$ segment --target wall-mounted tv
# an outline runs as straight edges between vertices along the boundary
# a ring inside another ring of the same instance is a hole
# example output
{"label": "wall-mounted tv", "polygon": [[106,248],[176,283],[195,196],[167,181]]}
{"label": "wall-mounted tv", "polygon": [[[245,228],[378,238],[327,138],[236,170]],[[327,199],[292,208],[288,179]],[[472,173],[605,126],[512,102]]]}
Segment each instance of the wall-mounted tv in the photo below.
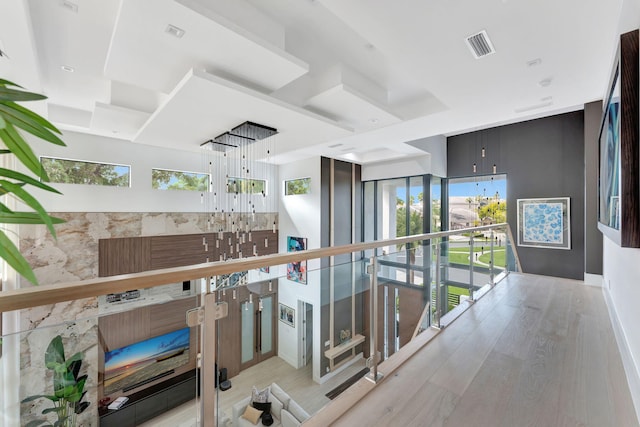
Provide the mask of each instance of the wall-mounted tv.
{"label": "wall-mounted tv", "polygon": [[104,382],[104,395],[108,395],[121,390],[127,391],[164,376],[171,374],[176,368],[189,363],[189,354],[190,332],[188,327],[106,352],[105,351]]}

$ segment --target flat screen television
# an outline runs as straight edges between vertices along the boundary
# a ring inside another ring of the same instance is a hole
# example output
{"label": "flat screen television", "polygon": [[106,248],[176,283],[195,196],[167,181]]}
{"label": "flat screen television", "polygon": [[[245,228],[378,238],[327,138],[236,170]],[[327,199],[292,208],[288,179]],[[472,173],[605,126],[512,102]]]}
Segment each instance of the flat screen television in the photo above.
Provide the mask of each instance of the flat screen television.
{"label": "flat screen television", "polygon": [[109,395],[121,390],[125,392],[170,374],[177,368],[188,363],[189,355],[190,332],[189,327],[178,330],[106,352],[105,357],[103,390],[104,395]]}

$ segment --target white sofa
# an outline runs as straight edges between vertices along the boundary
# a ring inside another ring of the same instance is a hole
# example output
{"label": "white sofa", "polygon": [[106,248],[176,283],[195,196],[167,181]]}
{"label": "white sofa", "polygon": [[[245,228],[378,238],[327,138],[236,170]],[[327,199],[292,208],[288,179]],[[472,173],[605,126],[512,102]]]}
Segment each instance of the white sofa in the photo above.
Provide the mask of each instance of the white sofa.
{"label": "white sofa", "polygon": [[[274,422],[271,427],[297,427],[311,416],[274,382],[270,386],[271,414]],[[251,395],[233,405],[232,411],[233,427],[244,427],[263,426],[260,418],[255,425],[248,420],[242,417],[245,411],[247,406],[251,404]]]}

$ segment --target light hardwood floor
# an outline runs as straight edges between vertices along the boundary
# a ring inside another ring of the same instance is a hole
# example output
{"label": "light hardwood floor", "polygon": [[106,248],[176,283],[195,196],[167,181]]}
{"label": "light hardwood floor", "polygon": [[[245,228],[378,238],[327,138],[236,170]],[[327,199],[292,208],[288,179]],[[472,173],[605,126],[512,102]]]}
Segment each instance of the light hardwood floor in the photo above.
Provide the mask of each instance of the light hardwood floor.
{"label": "light hardwood floor", "polygon": [[[235,377],[231,378],[232,388],[226,391],[219,392],[218,401],[220,410],[219,427],[231,426],[232,406],[237,402],[249,396],[254,385],[261,389],[275,382],[310,414],[314,414],[331,401],[324,395],[364,368],[366,362],[361,358],[332,378],[321,384],[315,383],[312,378],[311,365],[298,369],[294,368],[286,362],[278,357],[273,357],[261,363],[245,370]],[[196,427],[196,404],[194,400],[182,405],[155,418],[141,425],[145,427]],[[229,422],[225,422],[228,418]]]}
{"label": "light hardwood floor", "polygon": [[601,290],[578,281],[523,274],[512,274],[484,297],[376,387],[333,425],[340,426],[451,426],[456,427],[513,426],[638,426],[626,379]]}
{"label": "light hardwood floor", "polygon": [[[576,426],[627,427],[638,426],[626,379],[601,290],[578,281],[523,274],[511,274],[399,368],[374,387],[363,378],[364,386],[372,391],[332,425],[339,426],[439,426],[465,427]],[[341,376],[319,386],[312,381],[309,367],[297,370],[275,357],[232,378],[233,388],[220,394],[220,407],[230,417],[232,404],[247,396],[252,384],[262,388],[274,380],[309,412],[331,410],[331,405],[340,403],[340,397],[330,404],[324,394],[361,369],[363,362],[352,367]],[[195,427],[195,403],[188,403],[143,425],[158,427]]]}

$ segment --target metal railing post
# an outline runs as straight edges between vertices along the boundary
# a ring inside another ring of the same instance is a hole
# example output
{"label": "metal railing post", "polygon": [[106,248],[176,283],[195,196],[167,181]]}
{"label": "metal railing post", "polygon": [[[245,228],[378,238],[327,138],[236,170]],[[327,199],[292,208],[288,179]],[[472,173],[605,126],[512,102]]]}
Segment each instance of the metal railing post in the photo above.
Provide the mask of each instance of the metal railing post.
{"label": "metal railing post", "polygon": [[490,268],[489,266],[490,273],[489,271],[490,279],[490,285],[493,286],[495,285],[494,279],[495,275],[494,268],[494,231],[492,228],[490,231]]}
{"label": "metal railing post", "polygon": [[469,239],[469,270],[470,274],[469,283],[469,301],[473,302],[474,300],[473,294],[474,272],[474,255],[475,257],[474,248],[474,239],[472,234]]}
{"label": "metal railing post", "polygon": [[377,258],[375,255],[370,258],[370,264],[367,268],[367,272],[370,276],[370,335],[369,339],[370,343],[370,373],[366,378],[372,382],[376,383],[384,376],[378,372],[378,358],[377,354],[378,342],[377,334],[378,314],[378,284],[377,277],[378,269]]}
{"label": "metal railing post", "polygon": [[201,393],[200,397],[202,416],[200,425],[204,427],[214,427],[216,424],[216,390],[214,386],[217,373],[215,369],[216,333],[216,295],[212,293],[202,294],[204,310],[204,321],[200,326],[202,329],[202,339],[201,368]]}
{"label": "metal railing post", "polygon": [[434,322],[436,328],[440,329],[441,327],[440,318],[441,320],[441,305],[440,301],[441,295],[440,285],[441,275],[440,267],[441,263],[440,241],[438,241],[435,246],[436,263],[435,272],[435,285],[436,287],[435,292],[435,296],[434,307],[436,308],[435,313],[435,317]]}

